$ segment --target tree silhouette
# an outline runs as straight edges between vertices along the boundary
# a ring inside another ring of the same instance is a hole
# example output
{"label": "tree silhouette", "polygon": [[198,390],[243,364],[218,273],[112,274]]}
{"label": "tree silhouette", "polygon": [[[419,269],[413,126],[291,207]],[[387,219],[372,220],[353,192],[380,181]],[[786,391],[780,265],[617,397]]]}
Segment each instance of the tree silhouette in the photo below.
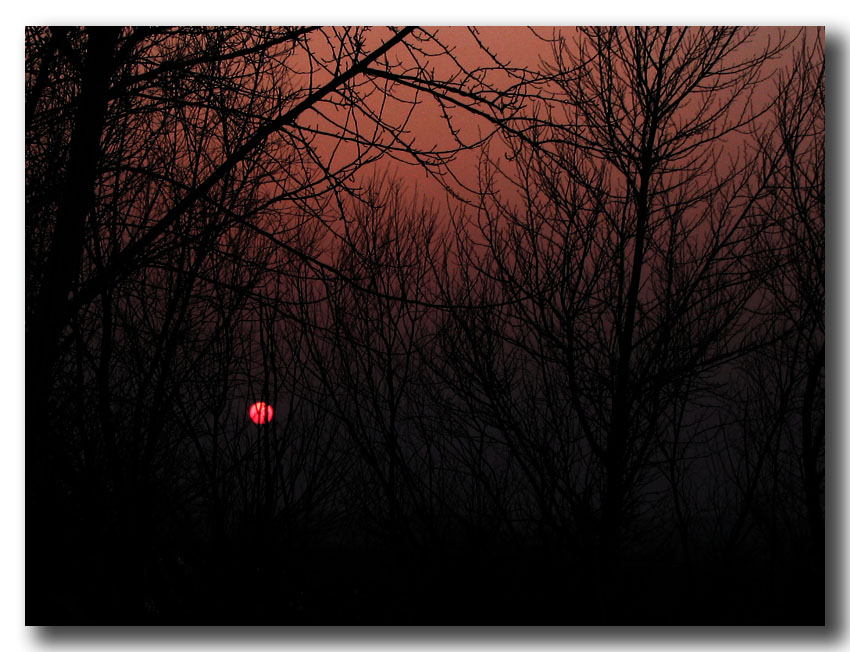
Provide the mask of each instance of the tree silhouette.
{"label": "tree silhouette", "polygon": [[[824,64],[822,31],[749,28],[585,28],[524,34],[542,52],[538,67],[510,64],[510,44],[489,45],[486,30],[399,28],[32,27],[26,30],[26,192],[27,622],[505,622],[823,622],[825,453]],[[259,400],[274,408],[270,423],[252,423],[247,408]],[[473,155],[478,157],[477,187],[467,166]]]}
{"label": "tree silhouette", "polygon": [[[467,358],[482,362],[473,372],[498,430],[542,497],[536,514],[544,522],[560,522],[573,539],[590,529],[596,533],[592,552],[601,570],[601,599],[617,618],[621,607],[609,587],[621,583],[619,560],[653,529],[675,527],[688,568],[695,536],[704,547],[707,532],[693,520],[708,504],[705,487],[729,408],[716,398],[776,337],[775,322],[764,318],[765,282],[785,284],[772,270],[791,270],[786,258],[754,266],[758,251],[788,251],[779,232],[796,229],[813,253],[802,258],[808,287],[821,289],[822,233],[811,219],[818,211],[818,152],[823,156],[816,112],[804,111],[795,94],[816,102],[817,81],[794,93],[785,81],[771,94],[764,92],[774,59],[787,49],[783,41],[752,46],[755,31],[720,28],[579,29],[575,42],[553,39],[553,63],[543,69],[535,94],[541,105],[526,129],[507,128],[508,157],[484,160],[482,193],[476,228],[466,228],[468,261],[495,288],[484,293],[506,301],[496,330],[505,341],[497,355],[487,343],[491,326],[478,331],[462,316],[470,347]],[[795,214],[764,210],[782,186],[799,195],[802,183],[788,178],[799,163],[781,160],[800,147],[788,134],[805,142],[806,200],[778,200]],[[539,399],[521,396],[526,382],[516,359],[532,360]],[[809,425],[803,429],[810,470],[817,441]],[[520,414],[543,415],[548,408],[562,418],[542,424]],[[772,293],[783,306],[800,302],[775,286]],[[816,345],[808,356],[813,379],[818,371]],[[797,60],[792,79],[814,69]],[[822,317],[823,304],[813,300],[813,313]],[[753,517],[741,512],[736,529]],[[751,499],[752,485],[735,501]],[[808,407],[819,386],[812,380]],[[815,121],[813,127],[797,127],[800,120]],[[823,495],[817,484],[806,495]],[[751,408],[758,403],[751,395],[744,403]],[[737,447],[726,440],[726,454]]]}

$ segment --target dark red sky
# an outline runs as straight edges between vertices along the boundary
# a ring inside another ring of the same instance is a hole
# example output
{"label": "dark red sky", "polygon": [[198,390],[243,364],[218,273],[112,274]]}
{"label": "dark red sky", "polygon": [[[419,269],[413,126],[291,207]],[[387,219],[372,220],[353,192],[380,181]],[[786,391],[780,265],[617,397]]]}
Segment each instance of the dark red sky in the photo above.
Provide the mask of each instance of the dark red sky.
{"label": "dark red sky", "polygon": [[[526,27],[493,26],[479,28],[479,38],[506,65],[535,70],[543,63],[552,63],[552,45],[539,37],[549,38],[558,33],[569,43],[579,35],[575,28],[537,27],[533,31]],[[435,78],[444,79],[459,74],[458,63],[466,70],[495,67],[494,63],[481,49],[466,27],[438,27],[429,29],[450,49],[457,60],[457,64],[445,56],[419,57],[419,62],[434,71]],[[454,144],[438,105],[433,99],[422,95],[407,124],[407,138],[418,148],[452,148]],[[405,181],[411,191],[444,202],[445,192],[420,166],[405,164],[385,158],[360,171],[359,178],[365,178],[385,170],[393,172]],[[450,115],[462,141],[469,143],[493,131],[493,126],[483,119],[461,109],[454,109]],[[459,153],[450,170],[464,184],[473,188],[477,187],[479,148]],[[783,35],[787,37],[795,33],[797,28],[765,28],[758,30],[749,48],[742,48],[741,55],[753,53]],[[400,124],[410,107],[399,102],[389,101],[384,108],[384,115],[391,123]],[[392,36],[390,30],[378,27],[369,32],[367,44],[370,49]],[[354,154],[354,148],[340,147],[333,162],[338,167],[351,160]],[[506,74],[490,69],[486,76],[496,84],[513,82]],[[499,136],[489,139],[492,155],[498,156],[505,151]],[[400,46],[390,54],[390,59],[400,59],[402,64],[410,62],[410,57]],[[305,124],[323,125],[322,118],[313,112],[299,120]],[[317,147],[329,160],[331,148],[337,144],[329,138]],[[741,143],[732,135],[724,146],[731,152]],[[411,101],[414,95],[406,90],[400,90],[397,97]],[[373,109],[378,110],[378,102],[383,99],[376,93],[370,100]],[[773,85],[769,82],[762,87],[765,92],[771,92]],[[326,115],[333,115],[332,107],[322,106]],[[425,44],[429,52],[438,52],[433,44]],[[314,46],[321,55],[321,42]],[[445,182],[457,187],[451,180]],[[401,159],[411,160],[402,154]]]}

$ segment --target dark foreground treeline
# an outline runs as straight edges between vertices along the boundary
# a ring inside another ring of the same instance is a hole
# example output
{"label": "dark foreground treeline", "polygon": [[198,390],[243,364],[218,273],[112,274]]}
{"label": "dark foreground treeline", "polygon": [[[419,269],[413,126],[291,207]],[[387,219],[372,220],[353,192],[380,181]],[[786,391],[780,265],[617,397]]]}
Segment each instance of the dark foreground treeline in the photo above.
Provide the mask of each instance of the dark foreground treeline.
{"label": "dark foreground treeline", "polygon": [[[589,29],[541,43],[542,63],[535,69],[512,68],[477,32],[322,28],[28,28],[26,34],[26,538],[28,624],[386,624],[822,624],[824,620],[824,91],[822,31],[713,28]],[[447,199],[433,202],[398,180],[424,169],[442,181]],[[259,399],[274,407],[273,422],[259,427],[248,420],[248,407]],[[479,44],[478,60],[460,61],[450,47],[465,38]],[[477,183],[453,161],[478,160]],[[374,175],[371,163],[398,164],[397,175]]]}

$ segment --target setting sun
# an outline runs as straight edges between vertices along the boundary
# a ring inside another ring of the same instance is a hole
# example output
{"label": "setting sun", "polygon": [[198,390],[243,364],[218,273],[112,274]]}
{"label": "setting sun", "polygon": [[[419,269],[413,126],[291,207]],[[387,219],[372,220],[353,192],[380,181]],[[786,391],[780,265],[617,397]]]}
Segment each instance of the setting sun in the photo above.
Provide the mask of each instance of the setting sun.
{"label": "setting sun", "polygon": [[253,404],[249,410],[249,418],[256,424],[264,424],[271,421],[273,416],[273,408],[264,402],[260,401]]}

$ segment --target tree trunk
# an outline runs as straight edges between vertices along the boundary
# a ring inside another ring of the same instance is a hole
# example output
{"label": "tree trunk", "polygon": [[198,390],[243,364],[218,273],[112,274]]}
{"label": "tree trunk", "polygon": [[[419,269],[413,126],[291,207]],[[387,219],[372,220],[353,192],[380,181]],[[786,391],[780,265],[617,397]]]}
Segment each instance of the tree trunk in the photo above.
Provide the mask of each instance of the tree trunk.
{"label": "tree trunk", "polygon": [[75,121],[70,140],[66,176],[57,211],[49,255],[34,303],[34,309],[26,327],[26,414],[29,419],[27,431],[26,478],[27,502],[27,592],[28,624],[37,624],[31,619],[37,614],[40,623],[46,623],[61,593],[56,593],[57,575],[67,571],[67,564],[56,557],[64,547],[56,538],[61,534],[62,505],[67,499],[61,485],[71,469],[61,461],[65,441],[52,428],[49,413],[53,388],[53,370],[57,360],[62,333],[69,321],[68,300],[78,276],[84,250],[85,225],[93,206],[95,181],[108,100],[109,85],[114,69],[114,50],[121,28],[88,28],[87,55],[82,69]]}

